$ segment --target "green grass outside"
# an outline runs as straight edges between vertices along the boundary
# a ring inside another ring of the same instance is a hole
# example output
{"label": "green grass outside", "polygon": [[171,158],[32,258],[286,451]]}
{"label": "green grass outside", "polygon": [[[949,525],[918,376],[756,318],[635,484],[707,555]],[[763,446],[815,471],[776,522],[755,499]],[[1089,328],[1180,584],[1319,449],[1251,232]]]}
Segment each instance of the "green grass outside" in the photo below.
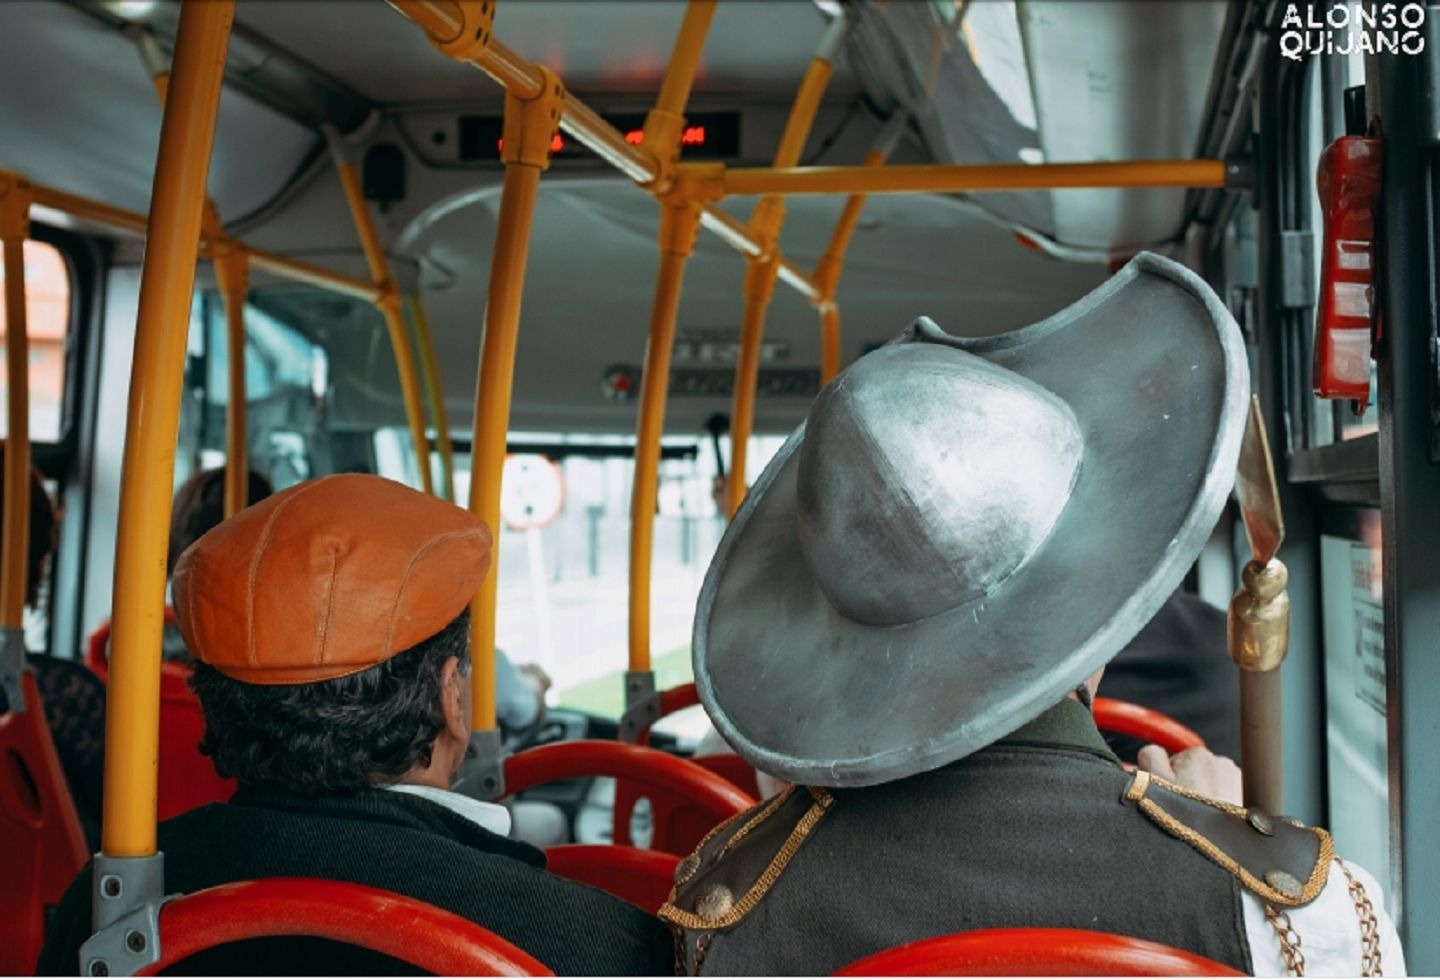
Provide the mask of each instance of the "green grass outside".
{"label": "green grass outside", "polygon": [[[623,670],[617,671],[572,687],[558,690],[557,701],[559,706],[617,719],[624,709]],[[652,666],[656,675],[656,689],[662,691],[693,679],[689,646],[652,658]]]}

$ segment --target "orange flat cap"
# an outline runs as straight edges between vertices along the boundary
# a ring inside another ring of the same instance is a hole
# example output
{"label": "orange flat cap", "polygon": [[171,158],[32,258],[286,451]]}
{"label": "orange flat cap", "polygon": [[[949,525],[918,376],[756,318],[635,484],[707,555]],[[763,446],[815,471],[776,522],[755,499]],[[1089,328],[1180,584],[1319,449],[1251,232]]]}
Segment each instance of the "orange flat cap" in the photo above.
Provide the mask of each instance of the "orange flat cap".
{"label": "orange flat cap", "polygon": [[246,509],[205,534],[179,557],[172,590],[179,628],[191,655],[234,679],[257,685],[299,684],[329,680],[366,670],[438,633],[464,610],[478,590],[490,566],[492,538],[485,523],[467,511],[378,476],[343,474],[301,483]]}

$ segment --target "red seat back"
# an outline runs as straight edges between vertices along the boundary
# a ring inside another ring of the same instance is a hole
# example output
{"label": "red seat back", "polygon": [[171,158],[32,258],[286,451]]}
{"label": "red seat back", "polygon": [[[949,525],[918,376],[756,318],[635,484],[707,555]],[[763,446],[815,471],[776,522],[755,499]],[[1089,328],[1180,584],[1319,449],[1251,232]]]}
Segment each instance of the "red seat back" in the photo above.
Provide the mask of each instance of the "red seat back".
{"label": "red seat back", "polygon": [[654,915],[668,899],[680,859],[679,855],[624,846],[568,844],[553,846],[546,849],[548,871],[558,876],[592,886],[639,907]]}
{"label": "red seat back", "polygon": [[[192,669],[188,664],[166,661],[161,666],[159,769],[157,819],[164,820],[201,805],[228,800],[236,788],[235,780],[219,777],[210,759],[198,750],[204,731],[204,717],[198,700],[187,685]],[[92,635],[87,646],[86,663],[102,682],[108,682],[108,661],[111,624],[107,619]],[[175,623],[174,611],[168,606],[165,611],[166,623]]]}
{"label": "red seat back", "polygon": [[164,903],[158,916],[161,959],[138,972],[150,977],[204,950],[248,939],[283,936],[308,936],[349,944],[405,961],[437,976],[553,976],[544,965],[502,938],[463,917],[406,896],[358,884],[306,878],[273,878],[216,886]]}
{"label": "red seat back", "polygon": [[1237,970],[1195,954],[1152,942],[1105,933],[1069,929],[1017,928],[980,930],[930,938],[873,954],[837,971],[837,976],[1241,976]]}
{"label": "red seat back", "polygon": [[28,668],[20,673],[25,710],[9,710],[0,716],[0,975],[27,974],[33,972],[43,939],[45,907],[56,904],[87,860],[85,839],[45,720],[34,675]]}
{"label": "red seat back", "polygon": [[[623,786],[632,786],[636,794],[655,800],[671,801],[692,811],[693,826],[671,822],[669,810],[657,814],[656,829],[673,828],[668,834],[657,832],[651,849],[687,855],[710,828],[755,804],[753,797],[696,763],[643,746],[596,740],[581,740],[539,746],[509,757],[505,763],[506,790],[513,793],[551,781],[570,778],[604,776],[617,779],[617,802]],[[628,822],[624,839],[615,843],[628,843]]]}
{"label": "red seat back", "polygon": [[[634,843],[630,832],[631,816],[640,798],[649,800],[652,828],[651,849],[678,854],[688,854],[715,825],[710,815],[690,803],[685,797],[662,786],[651,786],[643,789],[632,781],[618,781],[616,787],[613,830],[615,844],[630,845]],[[696,756],[692,762],[715,773],[757,800],[761,797],[753,768],[737,756],[729,755]],[[699,703],[695,685],[687,683],[660,692],[659,718],[662,718]],[[649,732],[647,728],[638,733],[639,745],[648,744]]]}

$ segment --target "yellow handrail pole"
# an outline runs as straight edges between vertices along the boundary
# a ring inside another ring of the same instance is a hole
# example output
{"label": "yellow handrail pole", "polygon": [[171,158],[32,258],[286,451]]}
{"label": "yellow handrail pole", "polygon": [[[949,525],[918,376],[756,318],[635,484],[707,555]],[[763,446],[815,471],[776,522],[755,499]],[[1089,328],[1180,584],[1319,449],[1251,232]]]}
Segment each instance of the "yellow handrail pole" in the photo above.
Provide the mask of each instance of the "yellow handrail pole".
{"label": "yellow handrail pole", "polygon": [[[691,202],[662,205],[658,242],[660,258],[642,376],[633,474],[628,603],[628,661],[630,674],[645,673],[644,689],[635,689],[636,698],[654,694],[651,671],[650,622],[654,525],[658,488],[660,454],[672,352],[686,261],[693,252],[700,223],[700,208]],[[660,167],[655,183],[666,185],[679,158],[685,119],[683,115],[715,8],[714,0],[693,0],[688,5],[653,109],[647,116],[642,147],[654,155]],[[636,679],[627,677],[627,692]]]}
{"label": "yellow handrail pole", "polygon": [[391,277],[388,261],[362,188],[359,175],[347,147],[337,131],[328,125],[324,128],[348,205],[360,239],[370,273],[380,295],[375,303],[385,320],[396,362],[405,412],[411,433],[422,489],[427,493],[433,493],[432,463],[425,425],[425,416],[418,372],[401,308],[399,294]]}
{"label": "yellow handrail pole", "polygon": [[440,494],[446,501],[455,501],[453,473],[453,446],[441,375],[425,304],[418,291],[406,295],[405,299],[414,333],[422,380],[436,431],[435,445],[441,462]]}
{"label": "yellow handrail pole", "polygon": [[[380,290],[372,283],[293,258],[253,247],[232,238],[236,246],[244,248],[249,255],[251,267],[296,282],[313,286],[374,303],[381,295]],[[124,209],[55,188],[32,184],[33,205],[61,212],[81,220],[94,223],[109,229],[143,238],[146,233],[148,219],[145,214]],[[202,242],[201,254],[208,256],[212,250],[209,240]],[[0,177],[20,179],[16,173],[0,170]]]}
{"label": "yellow handrail pole", "polygon": [[[744,290],[745,303],[731,408],[731,459],[726,500],[732,518],[746,494],[746,462],[758,385],[759,360],[767,310],[780,270],[775,254],[785,209],[783,198],[771,194],[757,203],[748,225],[755,237],[767,246],[762,255],[748,259]],[[848,28],[843,13],[831,20],[803,77],[773,159],[776,168],[793,167],[799,160],[833,71],[833,63]]]}
{"label": "yellow handrail pole", "polygon": [[[228,519],[248,504],[247,402],[245,368],[244,306],[248,287],[248,259],[242,248],[226,236],[213,201],[207,199],[201,225],[202,249],[210,253],[226,317],[226,333],[228,377],[226,425],[226,464],[224,476],[223,513]],[[152,31],[143,28],[135,38],[141,61],[152,80],[158,101],[163,111],[169,87],[170,65]]]}
{"label": "yellow handrail pole", "polygon": [[122,473],[115,568],[113,634],[107,702],[102,849],[110,857],[141,857],[155,854],[160,661],[165,583],[165,557],[187,331],[207,179],[228,40],[234,9],[233,0],[207,0],[182,5],[170,91],[163,117],[142,271]]}
{"label": "yellow handrail pole", "polygon": [[1170,187],[1215,188],[1226,186],[1227,164],[1219,158],[1078,163],[951,165],[895,165],[889,166],[732,168],[723,170],[722,189],[724,195],[777,195],[856,193],[949,193],[1037,189]]}
{"label": "yellow handrail pole", "polygon": [[[540,67],[521,57],[493,37],[491,30],[494,13],[493,0],[386,0],[393,8],[423,29],[431,41],[445,56],[480,69],[520,98],[527,98],[541,92]],[[643,148],[626,142],[624,134],[579,100],[568,96],[561,118],[561,129],[639,185],[662,192],[666,189],[654,186],[659,173],[657,160]],[[702,212],[702,225],[745,255],[753,255],[773,249],[763,245],[739,222],[719,208],[706,204]],[[779,277],[813,303],[817,294],[804,271],[781,256]]]}
{"label": "yellow handrail pole", "polygon": [[[866,194],[857,193],[850,196],[843,207],[826,249],[817,263],[811,278],[820,293],[820,299],[815,304],[820,314],[821,328],[821,386],[828,384],[839,371],[841,358],[840,341],[840,315],[836,297],[845,255],[850,245],[866,200]],[[862,165],[869,167],[883,166],[898,144],[908,124],[906,113],[896,111],[883,127],[872,150],[866,156]]]}
{"label": "yellow handrail pole", "polygon": [[24,249],[29,232],[29,185],[0,174],[0,237],[3,241],[6,376],[7,390],[6,405],[8,428],[4,453],[5,470],[3,504],[3,552],[0,556],[0,630],[22,630],[26,591],[31,479],[28,396],[28,373],[29,369]]}
{"label": "yellow handrail pole", "polygon": [[[857,193],[848,197],[825,251],[818,261],[812,277],[820,290],[822,299],[818,305],[821,322],[821,386],[828,384],[840,370],[840,319],[835,297],[845,254],[851,241],[866,200],[866,195]],[[884,164],[887,155],[879,150],[872,150],[864,160],[865,166],[879,166]]]}
{"label": "yellow handrail pole", "polygon": [[482,732],[497,728],[494,682],[496,613],[498,597],[501,480],[506,453],[516,347],[533,214],[540,175],[550,164],[550,148],[566,93],[557,78],[545,71],[548,82],[536,96],[525,100],[507,91],[503,128],[502,158],[505,168],[486,307],[472,437],[472,472],[468,507],[489,525],[497,540],[490,572],[471,606],[472,618],[471,634],[473,731]]}
{"label": "yellow handrail pole", "polygon": [[841,357],[841,323],[838,305],[834,300],[819,307],[821,346],[821,354],[820,383],[822,387],[829,384],[839,372]]}
{"label": "yellow handrail pole", "polygon": [[758,381],[759,361],[768,304],[772,296],[777,277],[774,258],[760,258],[747,261],[744,283],[744,305],[731,407],[731,456],[726,498],[728,517],[733,517],[742,502],[747,489],[745,473],[749,437],[752,431]]}
{"label": "yellow handrail pole", "polygon": [[224,482],[224,514],[228,518],[248,506],[249,467],[248,462],[248,403],[246,387],[245,326],[244,314],[249,262],[247,253],[228,242],[215,248],[212,261],[226,316],[227,371],[226,462]]}
{"label": "yellow handrail pole", "polygon": [[629,580],[629,671],[651,671],[650,624],[653,539],[661,447],[673,345],[686,263],[692,253],[699,227],[699,209],[694,204],[665,205],[661,212],[659,268],[642,376],[632,492]]}
{"label": "yellow handrail pole", "polygon": [[378,304],[382,295],[381,290],[372,283],[282,255],[245,246],[252,268],[268,272],[297,283],[311,285],[340,294]]}

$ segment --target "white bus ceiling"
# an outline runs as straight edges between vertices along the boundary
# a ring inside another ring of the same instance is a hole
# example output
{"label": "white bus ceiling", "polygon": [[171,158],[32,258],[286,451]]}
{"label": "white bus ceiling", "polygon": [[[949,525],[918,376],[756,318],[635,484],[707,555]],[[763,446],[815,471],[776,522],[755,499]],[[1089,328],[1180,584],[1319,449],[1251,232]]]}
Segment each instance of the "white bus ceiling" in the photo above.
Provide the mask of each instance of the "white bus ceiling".
{"label": "white bus ceiling", "polygon": [[[401,146],[406,161],[405,196],[378,213],[401,283],[418,275],[429,303],[453,427],[468,430],[500,175],[499,163],[460,163],[453,148],[459,115],[500,115],[503,92],[482,73],[439,56],[418,29],[380,0],[270,3],[240,0],[212,168],[211,191],[224,221],[253,244],[365,276],[356,235],[314,121],[348,121],[359,149],[380,141]],[[1192,156],[1224,14],[1224,3],[1094,4],[986,1],[972,4],[961,32],[934,3],[857,4],[853,30],[812,131],[802,162],[848,164],[860,161],[889,113],[904,106],[913,120],[896,162],[994,162]],[[992,333],[1042,317],[1083,294],[1106,275],[1104,260],[1145,246],[1172,250],[1184,233],[1186,194],[1164,190],[1033,192],[950,197],[874,196],[868,203],[839,288],[845,363],[925,313],[958,333]],[[600,389],[604,368],[642,363],[655,273],[657,204],[589,157],[557,160],[542,185],[530,256],[511,422],[515,428],[633,432],[636,404],[607,400]],[[173,3],[0,3],[0,85],[25,95],[0,107],[0,164],[45,183],[137,210],[145,210],[161,114],[123,20],[148,23],[166,45],[175,20]],[[501,2],[494,31],[513,50],[556,68],[572,91],[601,113],[643,113],[652,100],[685,6],[679,2]],[[691,100],[691,110],[741,113],[738,164],[765,164],[778,141],[790,99],[835,5],[792,0],[775,4],[719,3]],[[341,429],[401,424],[404,416],[379,318],[342,316],[328,297],[294,294],[276,302],[315,314],[297,324],[328,350],[336,400],[329,424]],[[738,329],[744,261],[704,231],[686,278],[680,335]],[[782,284],[771,307],[766,336],[789,351],[764,367],[816,369],[819,355],[817,314]],[[792,198],[780,245],[788,258],[809,269],[828,241],[840,198]],[[669,432],[698,432],[707,416],[729,409],[729,397],[676,396],[666,412]],[[802,418],[807,398],[761,394],[756,430],[783,431]],[[1014,237],[1019,229],[1065,259],[1026,249]],[[682,348],[674,366],[730,369],[727,361],[686,362]],[[743,216],[754,202],[738,198],[724,206]],[[139,261],[133,243],[117,252],[118,262]]]}

